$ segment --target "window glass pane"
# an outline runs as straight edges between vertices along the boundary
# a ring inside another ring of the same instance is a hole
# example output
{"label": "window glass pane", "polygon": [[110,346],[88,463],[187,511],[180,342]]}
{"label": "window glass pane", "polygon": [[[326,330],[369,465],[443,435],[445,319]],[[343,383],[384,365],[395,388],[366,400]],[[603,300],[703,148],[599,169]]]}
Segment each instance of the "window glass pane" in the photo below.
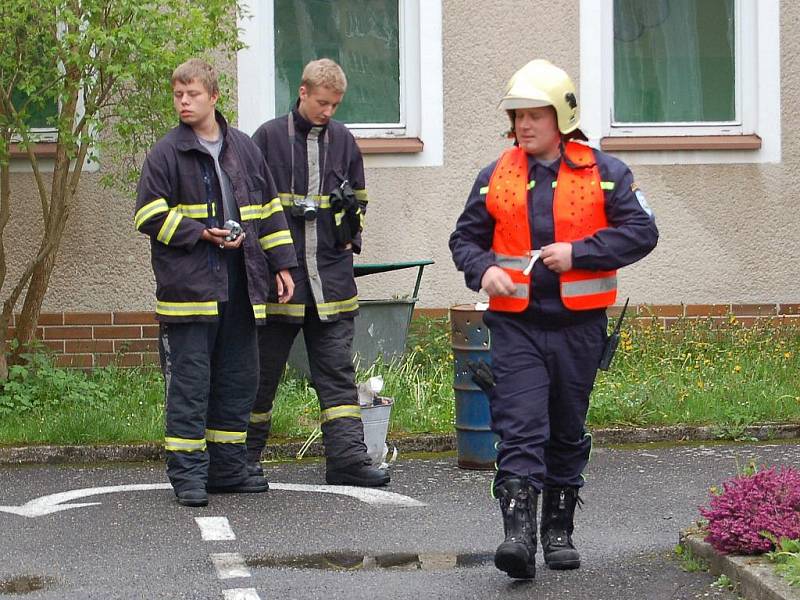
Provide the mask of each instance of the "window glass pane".
{"label": "window glass pane", "polygon": [[735,49],[734,0],[614,0],[614,122],[630,123],[736,121],[735,102]]}
{"label": "window glass pane", "polygon": [[[30,127],[35,128],[54,128],[51,118],[56,116],[58,112],[56,101],[44,100],[39,102],[34,101],[27,105],[26,109],[28,114],[27,122]],[[12,103],[18,111],[28,99],[28,95],[18,90],[12,91]]]}
{"label": "window glass pane", "polygon": [[400,109],[398,0],[275,0],[275,66],[276,112],[281,113],[290,109],[296,99],[303,66],[311,60],[324,57],[331,58],[341,65],[348,79],[348,90],[334,118],[349,123],[400,123]]}

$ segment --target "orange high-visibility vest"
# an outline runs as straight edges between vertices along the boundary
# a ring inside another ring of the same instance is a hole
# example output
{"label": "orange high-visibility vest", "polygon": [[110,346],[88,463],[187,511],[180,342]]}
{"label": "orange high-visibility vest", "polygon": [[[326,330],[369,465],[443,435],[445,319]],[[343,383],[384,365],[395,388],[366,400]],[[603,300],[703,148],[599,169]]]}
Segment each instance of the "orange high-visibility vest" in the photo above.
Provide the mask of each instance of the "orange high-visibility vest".
{"label": "orange high-visibility vest", "polygon": [[[496,222],[492,247],[499,266],[510,276],[516,287],[512,296],[490,296],[490,310],[510,312],[523,312],[529,304],[531,276],[523,274],[532,257],[532,242],[528,214],[528,164],[526,152],[517,146],[505,151],[498,161],[490,179],[486,200],[487,209]],[[563,160],[558,171],[553,203],[555,242],[571,242],[581,240],[608,226],[605,210],[605,197],[600,185],[600,176],[591,147],[575,142],[567,142],[566,155],[577,168],[572,168]],[[586,310],[604,308],[614,303],[616,296],[616,271],[597,271],[573,269],[560,275],[560,293],[563,304],[570,310]]]}

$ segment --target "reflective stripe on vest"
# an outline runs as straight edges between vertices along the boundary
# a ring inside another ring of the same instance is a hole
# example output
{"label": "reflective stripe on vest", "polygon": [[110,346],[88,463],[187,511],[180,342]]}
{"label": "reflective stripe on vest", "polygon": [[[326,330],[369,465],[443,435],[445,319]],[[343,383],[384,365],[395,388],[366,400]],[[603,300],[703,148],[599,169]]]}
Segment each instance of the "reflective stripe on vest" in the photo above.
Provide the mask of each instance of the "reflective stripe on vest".
{"label": "reflective stripe on vest", "polygon": [[[490,309],[508,312],[522,312],[528,307],[530,279],[523,271],[531,263],[532,238],[530,230],[527,195],[532,186],[527,180],[528,172],[527,154],[520,147],[514,147],[505,151],[498,161],[490,179],[486,200],[487,209],[496,222],[492,246],[498,265],[510,276],[517,289],[512,296],[490,296]],[[571,242],[583,239],[607,226],[604,189],[608,189],[608,185],[601,187],[600,176],[591,147],[574,142],[567,142],[566,153],[574,169],[565,160],[560,164],[557,180],[554,184],[553,215],[556,242]],[[613,304],[616,298],[616,271],[593,271],[574,269],[560,275],[561,300],[569,310],[586,310],[605,307]],[[575,218],[576,210],[582,218]]]}
{"label": "reflective stripe on vest", "polygon": [[604,293],[615,291],[616,289],[617,280],[615,275],[611,275],[607,277],[595,277],[588,279],[561,283],[561,293],[563,298],[571,298]]}

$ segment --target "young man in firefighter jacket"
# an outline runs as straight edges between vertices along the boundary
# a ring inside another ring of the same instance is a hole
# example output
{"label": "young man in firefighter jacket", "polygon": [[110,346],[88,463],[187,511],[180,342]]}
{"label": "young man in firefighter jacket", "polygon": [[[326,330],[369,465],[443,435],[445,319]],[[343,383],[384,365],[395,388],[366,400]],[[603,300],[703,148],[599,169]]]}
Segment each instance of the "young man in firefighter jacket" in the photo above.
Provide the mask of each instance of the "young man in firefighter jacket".
{"label": "young man in firefighter jacket", "polygon": [[573,569],[581,562],[572,540],[574,511],[591,444],[584,428],[589,398],[606,340],[606,309],[616,299],[616,270],[642,258],[656,246],[658,235],[653,216],[629,169],[620,161],[579,142],[579,112],[573,84],[565,72],[544,60],[534,60],[519,70],[510,81],[500,107],[508,112],[516,142],[499,159],[480,172],[449,242],[454,261],[472,290],[484,289],[491,299],[484,319],[491,332],[491,355],[494,386],[489,393],[493,431],[500,436],[494,492],[502,511],[505,539],[496,552],[495,565],[513,578],[534,578],[538,497],[543,495],[540,534],[546,564],[552,569]]}
{"label": "young man in firefighter jacket", "polygon": [[276,304],[274,289],[267,305],[268,324],[259,329],[260,379],[256,402],[250,420],[247,438],[249,468],[252,473],[262,474],[260,459],[270,431],[272,409],[276,391],[294,339],[302,328],[308,354],[312,383],[319,397],[321,426],[326,458],[326,481],[330,484],[381,486],[389,482],[388,473],[371,465],[365,446],[351,353],[358,303],[353,271],[353,254],[360,252],[363,217],[367,202],[362,157],[353,137],[345,125],[331,119],[346,91],[346,78],[338,64],[328,58],[309,62],[304,69],[297,102],[291,113],[265,123],[255,132],[253,139],[262,152],[276,183],[288,220],[299,264],[292,272],[296,288],[291,303]]}
{"label": "young man in firefighter jacket", "polygon": [[[159,140],[147,155],[139,182],[135,214],[135,228],[151,238],[152,265],[156,281],[156,317],[160,324],[160,356],[166,387],[166,451],[167,473],[180,505],[206,506],[209,492],[263,492],[269,488],[263,477],[252,476],[247,471],[245,437],[258,383],[256,324],[265,321],[269,279],[275,277],[279,302],[288,302],[294,288],[289,270],[297,264],[291,237],[275,187],[259,150],[245,134],[231,127],[214,107],[220,94],[213,67],[195,58],[179,66],[172,75],[173,101],[181,123]],[[242,232],[233,240],[234,228],[222,227],[229,219],[240,224]]]}

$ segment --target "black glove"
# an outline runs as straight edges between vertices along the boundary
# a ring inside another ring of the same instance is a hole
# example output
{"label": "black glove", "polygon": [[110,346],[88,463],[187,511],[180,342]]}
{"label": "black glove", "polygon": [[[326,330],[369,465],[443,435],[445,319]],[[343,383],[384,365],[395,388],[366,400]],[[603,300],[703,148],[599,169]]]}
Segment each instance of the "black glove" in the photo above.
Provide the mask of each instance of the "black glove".
{"label": "black glove", "polygon": [[360,229],[360,217],[361,213],[359,204],[353,190],[346,179],[340,185],[331,192],[330,197],[331,207],[334,218],[334,229],[338,246],[343,247],[352,242],[353,239]]}
{"label": "black glove", "polygon": [[467,363],[468,370],[472,373],[471,377],[474,383],[483,391],[488,394],[490,393],[495,385],[495,381],[490,368],[483,360],[476,361],[468,360]]}

